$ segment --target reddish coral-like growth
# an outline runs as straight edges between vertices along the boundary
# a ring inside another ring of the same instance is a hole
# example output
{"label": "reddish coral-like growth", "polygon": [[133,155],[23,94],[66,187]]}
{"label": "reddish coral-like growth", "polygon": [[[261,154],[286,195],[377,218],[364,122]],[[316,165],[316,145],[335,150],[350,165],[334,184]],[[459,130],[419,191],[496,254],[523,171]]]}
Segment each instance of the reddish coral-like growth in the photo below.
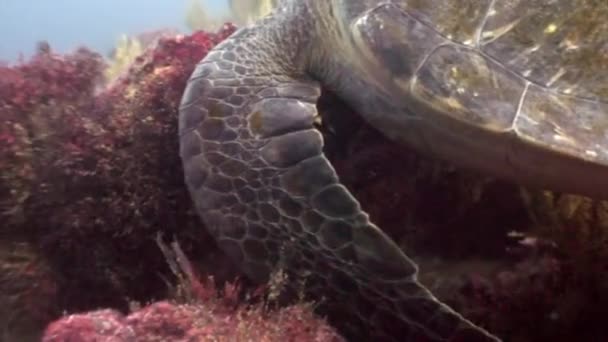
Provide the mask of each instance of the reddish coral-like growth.
{"label": "reddish coral-like growth", "polygon": [[53,54],[49,51],[40,52],[28,63],[12,67],[0,67],[0,139],[3,147],[0,152],[0,167],[3,171],[0,181],[0,218],[12,222],[21,218],[26,200],[30,195],[39,171],[47,170],[54,164],[60,164],[67,159],[66,152],[70,154],[78,153],[78,146],[85,138],[78,129],[85,126],[88,118],[79,114],[91,110],[93,93],[99,81],[104,65],[102,59],[97,55],[85,49],[80,49],[66,57]]}
{"label": "reddish coral-like growth", "polygon": [[[39,320],[39,312],[23,313],[24,320],[47,322],[64,311],[84,310],[102,306],[126,310],[129,299],[144,301],[165,296],[168,288],[161,274],[171,275],[154,241],[155,234],[160,231],[179,237],[185,247],[205,270],[218,269],[220,279],[237,273],[218,253],[191,207],[189,195],[183,185],[181,165],[177,152],[177,107],[186,82],[196,63],[218,42],[234,31],[234,26],[227,25],[217,34],[198,32],[190,36],[163,39],[134,65],[126,76],[108,87],[101,84],[104,64],[100,56],[85,49],[63,56],[56,55],[46,48],[26,63],[0,68],[0,138],[4,146],[0,151],[0,216],[2,237],[10,241],[24,241],[33,259],[43,260],[51,271],[39,274],[51,278],[43,283],[57,284],[54,297],[43,296],[46,316]],[[16,287],[11,284],[22,283],[21,272],[5,273],[1,290],[17,306],[28,308],[30,299],[43,289]],[[0,253],[0,264],[13,264],[13,253]]]}
{"label": "reddish coral-like growth", "polygon": [[251,341],[272,342],[276,341],[311,342],[338,342],[345,341],[324,324],[312,315],[312,311],[299,306],[289,307],[277,312],[265,313],[260,307],[228,312],[215,304],[205,303],[196,305],[188,304],[180,305],[166,301],[152,304],[125,316],[113,310],[103,310],[77,315],[71,315],[51,324],[46,330],[43,341],[48,342],[70,341],[77,342],[109,340],[114,342],[131,341],[151,342],[157,341]]}
{"label": "reddish coral-like growth", "polygon": [[127,341],[259,341],[346,342],[337,333],[322,320],[314,316],[312,306],[303,304],[286,307],[279,310],[267,310],[262,301],[252,305],[246,305],[238,301],[239,286],[232,284],[226,284],[220,293],[211,279],[201,283],[193,273],[193,269],[178,245],[174,243],[172,251],[159,242],[160,246],[173,269],[182,279],[180,286],[189,294],[188,303],[179,304],[175,302],[165,301],[158,302],[137,310],[126,316],[112,310],[102,310],[64,317],[48,326],[43,337],[43,342],[111,340],[116,342]]}
{"label": "reddish coral-like growth", "polygon": [[40,330],[55,313],[58,286],[56,274],[42,258],[26,242],[0,239],[0,329],[3,341],[34,341],[39,339]]}

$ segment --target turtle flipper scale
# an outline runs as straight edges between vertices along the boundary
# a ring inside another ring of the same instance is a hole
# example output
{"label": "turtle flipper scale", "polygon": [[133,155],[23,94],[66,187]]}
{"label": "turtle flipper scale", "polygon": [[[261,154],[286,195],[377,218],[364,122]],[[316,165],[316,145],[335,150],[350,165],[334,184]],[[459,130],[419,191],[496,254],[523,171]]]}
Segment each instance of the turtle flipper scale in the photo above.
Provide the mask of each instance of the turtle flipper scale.
{"label": "turtle flipper scale", "polygon": [[430,341],[447,341],[460,334],[468,333],[480,340],[494,340],[490,336],[435,299],[416,279],[417,268],[395,243],[370,222],[357,201],[339,181],[335,171],[323,153],[323,137],[313,127],[317,100],[320,95],[320,84],[284,66],[268,44],[272,33],[253,27],[242,30],[215,48],[197,67],[188,83],[180,108],[180,154],[183,161],[186,183],[200,216],[223,250],[255,281],[264,283],[279,264],[292,276],[305,276],[304,291],[317,299],[324,298],[323,307],[331,314],[329,318],[346,336],[355,340],[407,340],[421,337]]}

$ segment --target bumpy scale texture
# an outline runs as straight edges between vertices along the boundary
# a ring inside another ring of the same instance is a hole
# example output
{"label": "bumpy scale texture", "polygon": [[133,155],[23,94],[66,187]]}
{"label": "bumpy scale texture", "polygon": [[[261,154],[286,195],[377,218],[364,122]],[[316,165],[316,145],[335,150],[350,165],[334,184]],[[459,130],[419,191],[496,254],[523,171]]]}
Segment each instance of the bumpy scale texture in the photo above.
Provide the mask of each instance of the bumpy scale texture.
{"label": "bumpy scale texture", "polygon": [[279,264],[294,280],[290,287],[322,298],[327,312],[341,319],[333,321],[347,337],[365,340],[389,339],[404,340],[422,338],[435,341],[495,339],[438,301],[416,279],[417,268],[398,246],[370,221],[356,200],[341,183],[323,152],[323,137],[312,125],[317,112],[315,105],[320,95],[320,84],[302,74],[287,61],[297,61],[299,50],[309,46],[305,41],[295,47],[285,44],[285,37],[304,37],[296,31],[307,27],[291,27],[279,17],[266,19],[254,27],[242,29],[211,51],[196,68],[185,91],[180,111],[180,154],[184,162],[186,181],[199,213],[219,244],[242,268],[247,275],[258,282],[265,282]]}

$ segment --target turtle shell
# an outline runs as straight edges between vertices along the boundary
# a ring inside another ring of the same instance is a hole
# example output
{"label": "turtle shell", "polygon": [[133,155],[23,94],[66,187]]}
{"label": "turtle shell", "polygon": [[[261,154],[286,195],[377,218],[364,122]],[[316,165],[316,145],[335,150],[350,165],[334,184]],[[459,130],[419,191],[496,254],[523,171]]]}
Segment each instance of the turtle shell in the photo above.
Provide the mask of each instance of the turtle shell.
{"label": "turtle shell", "polygon": [[[608,0],[409,0],[385,2],[375,1],[341,2],[340,14],[346,16],[352,45],[364,63],[361,71],[386,93],[392,101],[403,101],[405,107],[426,122],[413,129],[424,138],[405,138],[412,144],[425,145],[447,159],[519,181],[567,191],[608,198]],[[403,130],[405,120],[410,127],[413,121],[395,118],[376,125],[391,137],[402,134],[390,130]]]}

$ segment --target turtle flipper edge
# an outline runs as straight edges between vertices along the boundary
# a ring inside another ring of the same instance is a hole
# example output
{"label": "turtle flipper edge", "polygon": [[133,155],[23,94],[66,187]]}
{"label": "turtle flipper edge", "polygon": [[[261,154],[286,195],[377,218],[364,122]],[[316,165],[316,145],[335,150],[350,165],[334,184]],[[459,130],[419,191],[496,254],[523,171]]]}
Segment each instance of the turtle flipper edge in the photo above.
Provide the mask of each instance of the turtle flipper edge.
{"label": "turtle flipper edge", "polygon": [[438,301],[416,279],[417,268],[392,240],[371,223],[357,201],[339,181],[335,171],[323,153],[323,137],[313,126],[320,84],[277,62],[270,52],[262,48],[273,33],[256,31],[256,26],[240,31],[216,47],[197,66],[187,85],[180,109],[180,149],[187,185],[199,214],[221,248],[255,281],[264,283],[280,261],[290,275],[305,275],[305,291],[321,300],[331,313],[330,320],[346,336],[355,340],[496,341],[493,337]]}

